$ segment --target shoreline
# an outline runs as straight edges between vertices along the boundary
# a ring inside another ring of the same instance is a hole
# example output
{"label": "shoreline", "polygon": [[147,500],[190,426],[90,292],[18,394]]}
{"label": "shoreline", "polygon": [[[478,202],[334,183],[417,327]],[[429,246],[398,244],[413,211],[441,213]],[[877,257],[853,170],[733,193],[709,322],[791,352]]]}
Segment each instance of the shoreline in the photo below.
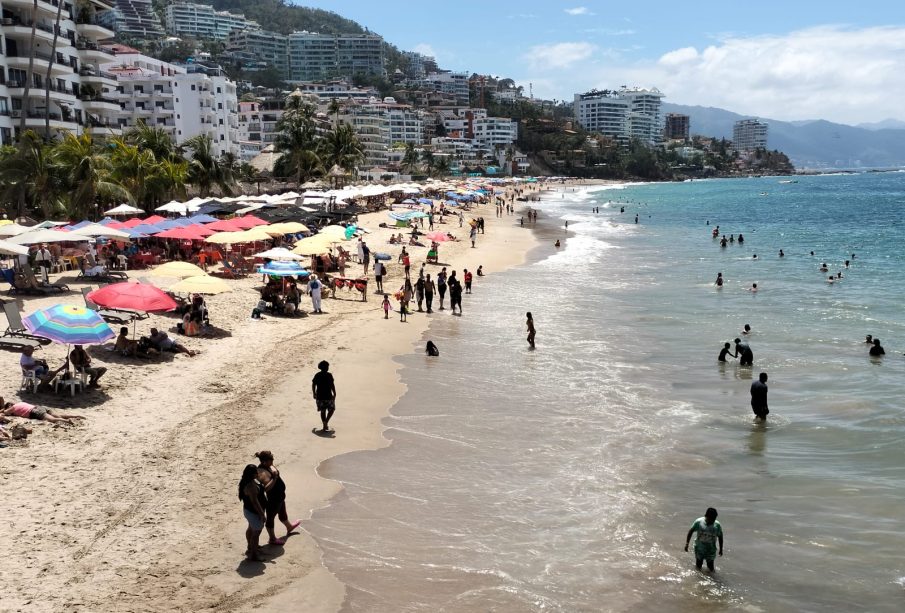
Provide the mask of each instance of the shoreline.
{"label": "shoreline", "polygon": [[[253,323],[248,317],[259,277],[231,282],[235,291],[208,299],[213,323],[225,328],[215,339],[178,339],[189,347],[203,349],[199,357],[176,356],[150,363],[120,358],[102,346],[88,350],[97,364],[110,368],[99,389],[74,398],[46,394],[21,398],[46,407],[73,409],[89,419],[66,429],[35,422],[28,443],[1,450],[5,460],[0,475],[7,495],[0,506],[10,520],[9,559],[18,560],[16,577],[0,570],[2,610],[41,611],[75,610],[234,611],[256,608],[335,611],[343,605],[345,588],[323,565],[315,539],[301,528],[282,548],[265,547],[266,565],[242,564],[244,524],[234,490],[242,465],[256,461],[253,452],[270,448],[287,483],[287,505],[291,519],[305,519],[343,490],[341,484],[322,472],[324,462],[338,454],[387,445],[382,420],[406,389],[399,379],[399,356],[415,351],[431,320],[414,312],[407,325],[385,320],[375,293],[365,303],[342,291],[323,304],[327,313],[295,321],[272,317]],[[483,267],[488,276],[522,263],[537,242],[534,233],[518,226],[518,213],[495,218],[493,203],[475,207],[465,218],[484,215],[488,232],[473,251],[466,241],[441,244],[441,260],[451,269]],[[325,439],[310,432],[319,422],[310,397],[310,379],[320,358],[329,360],[337,381],[338,409],[333,421],[337,438]],[[55,303],[81,304],[78,287],[74,282],[71,294],[16,302],[22,312]],[[384,251],[386,231],[374,227],[386,217],[383,211],[362,216],[362,225],[375,228],[367,240],[374,251]],[[136,326],[142,335],[153,325],[169,331],[175,319],[154,315]],[[401,267],[391,260],[386,290],[391,293],[402,278]],[[52,365],[63,357],[63,347],[52,344],[41,351]],[[9,373],[18,368],[18,354],[2,352],[2,365]],[[15,400],[15,382],[9,379],[3,395]],[[419,266],[426,250],[412,250],[413,267]],[[451,218],[444,228],[465,236]],[[516,212],[531,203],[515,201]]]}

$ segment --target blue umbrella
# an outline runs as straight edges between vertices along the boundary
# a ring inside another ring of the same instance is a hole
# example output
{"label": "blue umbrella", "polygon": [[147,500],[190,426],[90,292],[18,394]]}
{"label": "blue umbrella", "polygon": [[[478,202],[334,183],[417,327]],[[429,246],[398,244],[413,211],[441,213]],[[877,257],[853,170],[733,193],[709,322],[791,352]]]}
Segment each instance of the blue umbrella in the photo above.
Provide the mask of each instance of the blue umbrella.
{"label": "blue umbrella", "polygon": [[123,231],[127,232],[130,238],[147,238],[148,235],[140,231],[136,230],[136,228],[129,229],[123,229]]}
{"label": "blue umbrella", "polygon": [[105,226],[117,220],[115,220],[109,217],[105,217],[97,223],[100,225],[104,225]]}
{"label": "blue umbrella", "polygon": [[199,214],[191,217],[188,219],[194,224],[200,224],[211,223],[219,220],[212,216],[205,214]]}
{"label": "blue umbrella", "polygon": [[180,217],[182,218],[177,218],[173,220],[178,226],[183,227],[189,226],[195,224],[190,219],[185,217]]}
{"label": "blue umbrella", "polygon": [[433,201],[431,199],[425,198],[419,198],[418,201],[418,203],[425,204],[429,204],[427,205],[433,204]]}
{"label": "blue umbrella", "polygon": [[176,220],[168,219],[161,222],[155,224],[161,231],[176,228],[181,226]]}
{"label": "blue umbrella", "polygon": [[45,309],[41,309],[23,319],[23,325],[32,333],[47,338],[57,343],[83,345],[100,344],[117,336],[107,323],[95,312],[82,306],[64,305],[56,305]]}
{"label": "blue umbrella", "polygon": [[153,224],[138,224],[132,228],[133,231],[137,231],[143,234],[147,235],[151,235],[159,233],[165,229]]}
{"label": "blue umbrella", "polygon": [[258,272],[268,275],[282,277],[308,276],[310,273],[296,261],[272,261],[265,265],[260,267]]}
{"label": "blue umbrella", "polygon": [[81,228],[91,224],[91,223],[93,223],[88,220],[84,220],[82,221],[72,225],[68,226],[67,225],[68,229],[73,230]]}

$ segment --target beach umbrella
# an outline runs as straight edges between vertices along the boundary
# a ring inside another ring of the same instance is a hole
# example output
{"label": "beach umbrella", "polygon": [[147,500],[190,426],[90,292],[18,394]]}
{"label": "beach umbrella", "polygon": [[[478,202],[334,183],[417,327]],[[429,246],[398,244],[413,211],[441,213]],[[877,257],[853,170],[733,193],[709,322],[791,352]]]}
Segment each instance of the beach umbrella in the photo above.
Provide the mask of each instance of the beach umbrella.
{"label": "beach umbrella", "polygon": [[418,203],[429,205],[433,204],[433,200],[426,198],[418,198]]}
{"label": "beach umbrella", "polygon": [[167,230],[180,227],[182,226],[176,220],[170,219],[166,219],[161,221],[156,222],[153,224],[162,230]]}
{"label": "beach umbrella", "polygon": [[133,218],[122,222],[123,228],[133,228],[141,224],[147,223],[138,218]]}
{"label": "beach umbrella", "polygon": [[436,242],[445,242],[451,240],[445,232],[439,231],[431,232],[424,235],[430,240]]}
{"label": "beach umbrella", "polygon": [[143,210],[129,205],[124,203],[105,212],[105,215],[122,216],[134,215],[141,214],[144,212]]}
{"label": "beach umbrella", "polygon": [[144,233],[133,228],[130,228],[123,230],[129,234],[130,239],[141,238],[148,238],[148,235]]}
{"label": "beach umbrella", "polygon": [[270,235],[275,236],[289,234],[297,234],[299,233],[310,234],[310,230],[303,224],[299,222],[291,222],[282,222],[273,224],[263,227],[263,230]]}
{"label": "beach umbrella", "polygon": [[103,343],[117,336],[107,323],[95,312],[83,306],[65,305],[55,305],[48,308],[39,310],[23,319],[23,326],[34,334],[61,344],[90,345]]}
{"label": "beach umbrella", "polygon": [[186,278],[171,286],[169,290],[176,293],[194,293],[212,295],[232,291],[232,288],[223,280],[207,275],[200,275],[198,276]]}
{"label": "beach umbrella", "polygon": [[259,267],[258,271],[263,274],[274,276],[285,277],[306,276],[310,273],[297,262],[281,261],[273,261],[264,266]]}
{"label": "beach umbrella", "polygon": [[159,288],[149,284],[133,282],[123,282],[105,286],[88,293],[86,299],[102,307],[117,309],[128,309],[149,312],[162,312],[171,311],[178,307],[176,301]]}
{"label": "beach umbrella", "polygon": [[77,229],[73,229],[71,235],[78,235],[86,237],[101,237],[124,240],[128,240],[129,236],[127,232],[111,228],[98,224],[91,224]]}
{"label": "beach umbrella", "polygon": [[32,230],[34,229],[12,222],[0,226],[0,237],[12,237]]}
{"label": "beach umbrella", "polygon": [[44,229],[31,231],[9,238],[7,242],[23,245],[29,245],[41,243],[64,242],[80,242],[87,241],[88,237],[81,235],[77,235],[73,236],[73,233],[56,230]]}
{"label": "beach umbrella", "polygon": [[3,240],[0,240],[0,254],[9,255],[27,255],[29,252],[29,248],[24,245],[20,245]]}
{"label": "beach umbrella", "polygon": [[235,219],[231,219],[229,220],[217,220],[206,225],[207,228],[219,232],[234,232],[242,229],[235,223]]}
{"label": "beach umbrella", "polygon": [[276,247],[263,252],[254,254],[254,257],[272,260],[291,261],[297,261],[305,259],[301,256],[293,253],[288,249],[281,247]]}
{"label": "beach umbrella", "polygon": [[247,215],[233,219],[237,226],[243,229],[249,229],[258,226],[269,225],[269,223],[253,215]]}
{"label": "beach umbrella", "polygon": [[164,229],[152,224],[145,223],[141,223],[135,225],[130,228],[124,228],[123,231],[127,231],[130,229],[146,235],[154,235],[164,231]]}
{"label": "beach umbrella", "polygon": [[151,216],[141,221],[143,222],[141,223],[156,224],[160,222],[166,221],[166,218],[159,215],[151,215]]}
{"label": "beach umbrella", "polygon": [[205,214],[198,214],[188,218],[192,223],[199,224],[206,224],[215,222],[220,220],[212,216]]}
{"label": "beach umbrella", "polygon": [[329,225],[319,230],[318,235],[328,236],[334,239],[334,241],[347,240],[346,231],[345,227],[337,225]]}
{"label": "beach umbrella", "polygon": [[226,231],[222,232],[218,232],[205,238],[204,241],[208,243],[217,244],[234,244],[242,242],[246,242],[240,236],[245,233],[241,231]]}
{"label": "beach umbrella", "polygon": [[266,232],[265,227],[259,226],[238,233],[241,239],[240,242],[250,242],[267,241],[271,240],[271,236]]}
{"label": "beach umbrella", "polygon": [[177,227],[158,233],[155,238],[171,239],[186,240],[203,240],[205,236],[192,228],[184,227]]}
{"label": "beach umbrella", "polygon": [[326,252],[331,248],[333,244],[339,242],[339,238],[318,234],[303,239],[297,242],[292,252],[298,255],[319,255]]}
{"label": "beach umbrella", "polygon": [[181,279],[196,276],[201,276],[206,274],[204,270],[194,264],[188,262],[172,261],[163,264],[152,269],[149,273],[150,276],[168,277]]}

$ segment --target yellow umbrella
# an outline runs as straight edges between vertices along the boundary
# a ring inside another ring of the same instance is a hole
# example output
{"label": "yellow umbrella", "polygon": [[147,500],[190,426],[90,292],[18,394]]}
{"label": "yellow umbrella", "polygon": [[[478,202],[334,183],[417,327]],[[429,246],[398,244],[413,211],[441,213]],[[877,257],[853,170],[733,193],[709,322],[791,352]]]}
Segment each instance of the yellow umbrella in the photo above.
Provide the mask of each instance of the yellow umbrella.
{"label": "yellow umbrella", "polygon": [[239,238],[244,239],[237,242],[253,242],[271,240],[271,236],[266,232],[265,227],[259,226],[239,233],[237,233],[243,235]]}
{"label": "yellow umbrella", "polygon": [[318,234],[298,241],[292,251],[294,253],[298,255],[319,255],[326,252],[331,248],[333,244],[340,241],[334,237]]}
{"label": "yellow umbrella", "polygon": [[197,266],[188,262],[173,261],[161,265],[151,270],[149,274],[152,276],[171,277],[180,279],[194,276],[205,275],[204,270]]}
{"label": "yellow umbrella", "polygon": [[272,224],[268,226],[264,226],[262,229],[269,234],[273,236],[289,234],[304,233],[309,235],[310,231],[305,225],[298,222],[282,222],[280,223]]}
{"label": "yellow umbrella", "polygon": [[232,288],[223,280],[207,275],[200,275],[183,279],[170,287],[168,291],[179,293],[195,293],[212,295],[232,291]]}
{"label": "yellow umbrella", "polygon": [[0,226],[10,224],[14,223],[13,222],[13,221],[8,219],[0,219]]}
{"label": "yellow umbrella", "polygon": [[348,240],[346,238],[346,228],[338,225],[330,225],[319,230],[318,235],[330,236],[335,242]]}
{"label": "yellow umbrella", "polygon": [[235,231],[233,232],[220,232],[207,237],[204,241],[208,243],[221,244],[230,244],[244,242],[238,239],[245,232],[241,231]]}

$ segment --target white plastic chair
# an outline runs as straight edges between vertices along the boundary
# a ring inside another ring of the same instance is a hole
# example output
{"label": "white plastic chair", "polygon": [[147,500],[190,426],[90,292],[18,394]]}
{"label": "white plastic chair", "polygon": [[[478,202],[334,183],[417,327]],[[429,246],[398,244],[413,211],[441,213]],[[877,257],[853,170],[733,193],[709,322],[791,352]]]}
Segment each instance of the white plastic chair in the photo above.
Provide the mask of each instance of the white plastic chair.
{"label": "white plastic chair", "polygon": [[20,391],[29,391],[36,394],[40,382],[34,370],[23,370],[22,372],[23,376],[20,386]]}
{"label": "white plastic chair", "polygon": [[58,393],[61,385],[65,390],[68,386],[71,397],[75,395],[76,388],[78,387],[80,392],[83,391],[85,384],[85,375],[77,373],[73,377],[73,373],[66,373],[65,375],[58,377],[55,381],[55,393]]}

